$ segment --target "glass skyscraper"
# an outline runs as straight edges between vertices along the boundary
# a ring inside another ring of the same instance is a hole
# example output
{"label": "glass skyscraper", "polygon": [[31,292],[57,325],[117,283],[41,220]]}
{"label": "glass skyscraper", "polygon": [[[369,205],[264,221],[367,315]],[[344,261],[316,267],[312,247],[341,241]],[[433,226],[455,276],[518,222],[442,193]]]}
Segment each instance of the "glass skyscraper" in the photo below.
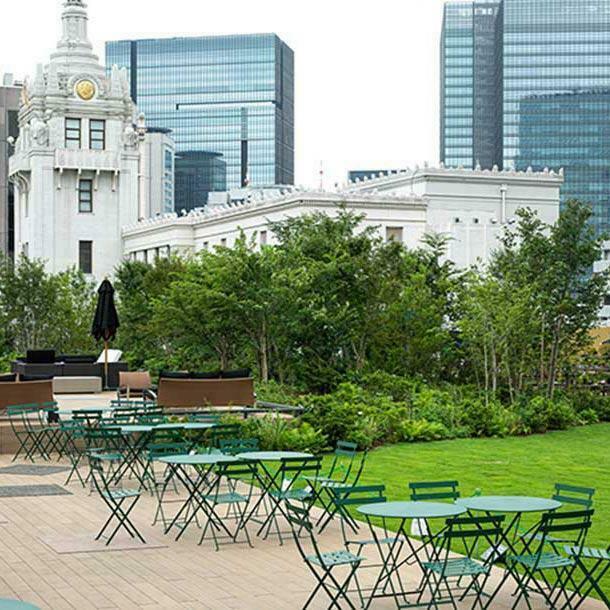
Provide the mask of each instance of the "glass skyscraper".
{"label": "glass skyscraper", "polygon": [[441,50],[441,161],[450,166],[474,167],[478,164],[491,167],[501,153],[501,128],[497,120],[502,105],[501,68],[502,49],[501,38],[502,0],[480,0],[469,2],[453,0],[445,4]]}
{"label": "glass skyscraper", "polygon": [[208,193],[219,189],[294,183],[294,58],[292,50],[274,34],[231,36],[115,41],[106,43],[106,64],[109,69],[114,65],[127,68],[133,98],[151,126],[171,129],[176,143],[176,206],[178,210],[206,205]]}
{"label": "glass skyscraper", "polygon": [[[495,72],[502,101],[498,111],[491,112],[494,101],[485,108],[470,103],[471,114],[463,110],[464,131],[470,128],[471,146],[464,146],[463,155],[454,155],[457,125],[449,122],[447,107],[457,103],[448,101],[457,94],[452,90],[454,76],[442,83],[441,157],[447,165],[473,166],[479,161],[483,167],[497,166],[522,170],[531,167],[535,170],[564,168],[566,177],[561,200],[576,198],[592,205],[595,225],[599,232],[610,230],[610,25],[610,0],[500,0],[494,30],[499,47],[489,51],[487,57],[496,62]],[[457,39],[454,12],[458,11],[463,21],[462,30],[476,30],[476,7],[483,3],[451,1],[446,4],[443,37],[443,63],[446,71],[457,62],[450,51]],[[486,135],[475,128],[478,120],[483,125],[485,110],[494,127],[486,132],[491,140],[500,129],[501,145],[491,159],[475,153],[477,146],[484,147],[482,139]],[[476,78],[489,78],[478,74],[473,42],[471,84],[461,84],[465,98],[476,95]]]}

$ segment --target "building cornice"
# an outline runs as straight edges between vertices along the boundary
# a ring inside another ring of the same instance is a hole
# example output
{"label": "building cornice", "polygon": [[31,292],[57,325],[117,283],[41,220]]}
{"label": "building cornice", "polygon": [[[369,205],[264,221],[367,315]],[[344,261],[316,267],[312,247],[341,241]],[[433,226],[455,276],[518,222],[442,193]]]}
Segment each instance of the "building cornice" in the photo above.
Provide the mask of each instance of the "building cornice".
{"label": "building cornice", "polygon": [[122,228],[124,236],[153,232],[162,227],[190,226],[196,228],[201,225],[207,225],[211,226],[229,219],[237,221],[254,216],[269,214],[275,212],[281,212],[294,207],[316,208],[323,207],[336,209],[344,205],[348,209],[353,210],[368,209],[372,206],[382,207],[386,209],[425,211],[428,205],[428,198],[416,196],[395,196],[379,194],[357,194],[348,196],[343,193],[309,192],[293,192],[280,198],[275,198],[270,200],[264,199],[231,206],[220,206],[199,211],[194,211],[184,216],[169,214],[159,217],[142,220],[136,224]]}

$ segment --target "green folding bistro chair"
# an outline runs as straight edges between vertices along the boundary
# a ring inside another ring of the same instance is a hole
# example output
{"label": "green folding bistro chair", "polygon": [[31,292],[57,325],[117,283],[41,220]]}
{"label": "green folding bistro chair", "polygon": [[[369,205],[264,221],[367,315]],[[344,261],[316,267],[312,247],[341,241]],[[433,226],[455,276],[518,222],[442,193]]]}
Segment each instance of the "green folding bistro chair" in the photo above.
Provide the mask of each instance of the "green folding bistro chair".
{"label": "green folding bistro chair", "polygon": [[[382,535],[371,538],[355,538],[353,525],[354,520],[349,511],[350,507],[383,503],[387,502],[384,485],[364,485],[360,486],[347,486],[330,489],[333,506],[340,523],[343,541],[346,549],[360,558],[367,547],[376,547],[381,559],[381,563],[372,563],[368,562],[359,569],[385,569],[388,560],[400,555],[403,546],[399,541],[397,546],[393,547],[397,541],[397,537],[388,529],[386,519],[382,519],[381,529]],[[395,599],[404,593],[405,589],[400,573],[396,570],[395,575],[390,575],[388,582]],[[354,577],[356,589],[361,601],[362,607],[365,607],[365,601],[364,594],[373,590],[362,587],[357,573]],[[383,550],[386,546],[388,550],[386,554]],[[393,548],[393,554],[389,555]]]}
{"label": "green folding bistro chair", "polygon": [[[357,469],[356,465],[358,461],[357,446],[352,443],[338,442],[329,471],[315,479],[309,477],[314,493],[314,501],[322,505],[323,511],[317,522],[320,535],[337,515],[337,508],[334,504],[331,490],[357,486],[363,473],[368,455],[368,451],[362,452]],[[356,533],[358,529],[357,523],[353,520],[347,524]]]}
{"label": "green folding bistro chair", "polygon": [[[564,549],[567,555],[575,560],[576,564],[574,572],[569,580],[570,587],[573,591],[568,597],[565,608],[577,610],[594,591],[609,609],[610,607],[610,600],[607,593],[601,588],[600,583],[610,569],[610,546],[605,549],[582,547],[567,545]],[[578,583],[574,576],[577,570],[582,573]]]}
{"label": "green folding bistro chair", "polygon": [[161,520],[166,531],[168,522],[164,505],[182,503],[181,499],[177,497],[172,500],[167,500],[166,496],[168,488],[171,484],[176,495],[178,494],[178,488],[171,471],[168,465],[164,465],[162,472],[158,473],[155,468],[158,458],[165,457],[171,455],[184,455],[188,454],[188,445],[184,442],[155,442],[146,447],[148,461],[150,465],[150,474],[152,481],[152,489],[156,497],[157,502],[157,506],[152,525],[156,525]]}
{"label": "green folding bistro chair", "polygon": [[103,464],[108,454],[91,452],[89,456],[92,480],[95,488],[112,513],[94,540],[102,538],[115,519],[118,523],[106,539],[106,547],[110,544],[122,527],[132,538],[138,538],[143,544],[147,544],[129,517],[141,496],[141,491],[118,488],[111,485]]}
{"label": "green folding bistro chair", "polygon": [[86,486],[79,469],[82,461],[86,456],[85,446],[86,428],[82,421],[76,420],[69,420],[65,421],[60,421],[59,428],[63,438],[62,443],[62,455],[67,456],[70,462],[71,466],[69,473],[64,485],[68,485],[71,481],[75,473],[83,488]]}
{"label": "green folding bistro chair", "polygon": [[26,459],[35,462],[35,457],[38,456],[47,462],[50,458],[50,453],[59,447],[59,427],[55,425],[49,425],[46,420],[47,413],[58,410],[55,402],[49,403],[38,403],[23,405],[8,406],[6,411],[12,431],[19,444],[18,450],[13,457],[12,462],[16,461],[19,456],[23,454]]}
{"label": "green folding bistro chair", "polygon": [[[496,553],[502,539],[505,516],[457,517],[446,520],[444,528],[435,540],[431,558],[422,563],[424,574],[416,604],[411,605],[418,607],[438,608],[439,605],[450,604],[453,608],[457,608],[456,601],[461,601],[470,596],[474,597],[473,608],[477,607],[484,608],[483,597],[487,595],[485,589],[492,568],[491,564],[475,557],[474,549],[478,548],[478,542],[482,540]],[[471,580],[466,587],[461,584],[466,579]],[[428,600],[423,600],[426,592],[431,596]],[[493,602],[493,597],[489,597],[489,603]],[[458,551],[462,556],[455,556]]]}
{"label": "green folding bistro chair", "polygon": [[[303,606],[303,610],[307,610],[320,592],[325,592],[330,599],[329,608],[335,608],[341,610],[348,608],[356,610],[356,606],[349,597],[349,586],[364,558],[354,554],[344,549],[331,552],[321,552],[314,534],[314,527],[309,517],[309,512],[308,508],[295,505],[288,501],[285,504],[284,512],[289,523],[300,555],[309,569],[316,579],[317,585]],[[340,580],[335,575],[338,570],[348,571]],[[307,535],[309,546],[301,537],[304,531]]]}
{"label": "green folding bistro chair", "polygon": [[[569,512],[550,512],[543,515],[537,529],[529,540],[524,540],[524,548],[521,554],[507,556],[507,570],[497,589],[498,592],[511,575],[517,581],[518,589],[513,607],[517,607],[522,598],[526,601],[527,607],[531,609],[530,594],[540,595],[551,608],[557,607],[558,600],[563,596],[568,597],[564,587],[570,580],[576,565],[576,558],[548,550],[547,536],[571,538],[574,547],[582,548],[589,532],[594,511],[590,509]],[[561,608],[569,607],[562,604]]]}
{"label": "green folding bistro chair", "polygon": [[[459,482],[454,480],[449,480],[445,481],[432,481],[410,482],[408,486],[410,494],[410,500],[415,502],[420,501],[445,502],[456,502],[461,496],[459,489]],[[428,535],[428,526],[425,520],[415,520],[412,525],[412,534],[416,536],[423,535]]]}
{"label": "green folding bistro chair", "polygon": [[[575,510],[584,510],[593,508],[593,497],[596,490],[593,488],[569,485],[570,484],[555,483],[552,499],[562,503],[563,508],[571,508]],[[546,541],[556,552],[560,552],[560,546],[571,541],[563,536],[554,536],[546,535]],[[536,524],[520,534],[520,539],[525,540],[533,538],[540,541],[541,534],[537,531],[539,524]]]}
{"label": "green folding bistro chair", "polygon": [[[236,543],[239,533],[243,530],[246,538],[245,542],[253,549],[246,522],[247,511],[251,501],[257,475],[257,464],[244,459],[237,462],[223,463],[218,464],[216,482],[212,489],[204,496],[205,504],[209,510],[207,519],[200,538],[199,545],[205,540],[207,533],[211,532],[216,551],[220,549],[220,542],[228,536],[218,536],[220,529],[215,520],[224,522],[223,529],[231,534],[228,538],[230,542]],[[235,521],[235,526],[232,532],[227,525],[226,521]],[[222,508],[226,508],[225,514],[221,516],[217,510]]]}
{"label": "green folding bistro chair", "polygon": [[[98,466],[106,467],[105,477],[117,486],[120,482],[116,476],[119,471],[122,462],[124,458],[123,446],[124,440],[119,430],[101,427],[90,427],[85,429],[85,452],[88,457],[92,455],[98,456]],[[84,483],[90,482],[92,486],[90,491],[93,491],[94,482],[92,477],[93,473],[91,458],[89,461],[89,473]],[[99,461],[101,456],[103,460]]]}
{"label": "green folding bistro chair", "polygon": [[282,458],[279,468],[273,476],[271,480],[267,482],[268,497],[270,505],[268,514],[256,535],[260,535],[265,532],[264,539],[268,539],[272,526],[282,546],[283,538],[279,523],[278,516],[287,517],[284,508],[285,502],[298,502],[302,503],[308,514],[312,506],[313,498],[313,490],[308,481],[309,477],[318,475],[321,467],[321,457],[310,457],[306,458]]}

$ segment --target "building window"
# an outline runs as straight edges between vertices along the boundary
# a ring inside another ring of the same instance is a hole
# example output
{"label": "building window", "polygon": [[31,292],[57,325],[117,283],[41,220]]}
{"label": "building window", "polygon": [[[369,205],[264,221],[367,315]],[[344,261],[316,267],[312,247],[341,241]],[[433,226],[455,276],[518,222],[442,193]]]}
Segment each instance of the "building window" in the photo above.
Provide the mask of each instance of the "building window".
{"label": "building window", "polygon": [[92,251],[93,241],[79,241],[79,268],[82,273],[87,274],[92,274]]}
{"label": "building window", "polygon": [[221,248],[222,247],[226,247],[227,245],[227,240],[226,238],[222,238],[220,241]]}
{"label": "building window", "polygon": [[79,179],[78,196],[79,209],[79,213],[92,213],[92,205],[93,185],[93,181],[89,179]]}
{"label": "building window", "polygon": [[398,243],[403,243],[403,227],[386,227],[386,241],[394,241]]}
{"label": "building window", "polygon": [[24,242],[22,246],[22,253],[24,257],[28,258],[29,256],[29,244],[28,242]]}
{"label": "building window", "polygon": [[205,251],[209,251],[209,243],[210,242],[206,241],[204,242],[203,243],[203,250]]}
{"label": "building window", "polygon": [[67,149],[81,149],[81,119],[73,119],[67,118],[65,125],[65,145]]}
{"label": "building window", "polygon": [[261,231],[259,237],[259,242],[261,246],[267,245],[267,231]]}
{"label": "building window", "polygon": [[103,120],[90,120],[89,125],[89,143],[90,149],[97,150],[105,150],[105,132],[106,122]]}

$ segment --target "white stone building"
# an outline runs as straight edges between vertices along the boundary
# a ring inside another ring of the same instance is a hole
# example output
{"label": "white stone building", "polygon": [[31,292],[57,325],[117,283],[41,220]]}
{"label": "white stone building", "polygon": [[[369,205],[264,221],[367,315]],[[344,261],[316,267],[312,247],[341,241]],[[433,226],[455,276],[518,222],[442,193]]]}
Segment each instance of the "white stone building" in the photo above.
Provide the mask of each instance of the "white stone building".
{"label": "white stone building", "polygon": [[242,204],[218,206],[180,216],[172,214],[139,222],[123,228],[124,252],[127,257],[144,260],[172,252],[194,252],[223,245],[231,247],[241,232],[260,244],[274,242],[268,222],[312,212],[335,214],[341,205],[365,216],[365,226],[377,226],[385,239],[396,239],[411,247],[417,246],[424,234],[431,232],[442,233],[451,238],[448,255],[460,268],[488,260],[506,223],[513,222],[517,209],[528,207],[536,211],[544,222],[553,224],[559,215],[559,194],[563,179],[562,175],[547,171],[541,173],[504,171],[485,171],[426,167],[362,182],[351,183],[331,193],[289,189],[282,195],[253,191],[250,201]]}
{"label": "white stone building", "polygon": [[19,117],[20,135],[10,162],[10,178],[15,186],[15,250],[32,258],[45,259],[49,271],[56,272],[75,265],[98,279],[110,274],[122,258],[121,228],[146,216],[150,210],[144,149],[145,129],[143,116],[139,116],[131,99],[126,74],[114,67],[109,77],[93,51],[87,35],[87,12],[84,0],[65,0],[62,16],[62,36],[47,65],[38,67],[35,78],[24,86]]}

